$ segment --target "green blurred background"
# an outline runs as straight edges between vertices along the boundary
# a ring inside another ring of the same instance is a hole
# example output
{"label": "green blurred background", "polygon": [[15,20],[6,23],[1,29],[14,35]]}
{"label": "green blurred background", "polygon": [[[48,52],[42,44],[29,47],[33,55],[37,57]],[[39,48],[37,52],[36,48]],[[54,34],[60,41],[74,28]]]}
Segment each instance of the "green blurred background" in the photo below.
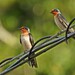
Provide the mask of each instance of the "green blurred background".
{"label": "green blurred background", "polygon": [[[1,61],[6,58],[11,57],[12,57],[21,53],[23,49],[19,42],[20,35],[20,31],[18,29],[19,27],[24,26],[24,25],[29,27],[31,30],[31,32],[35,40],[35,41],[44,36],[49,35],[53,35],[59,31],[58,27],[54,24],[53,16],[54,15],[50,14],[50,10],[54,9],[52,8],[57,8],[61,10],[63,15],[65,16],[69,23],[75,16],[75,0],[0,0],[0,61]],[[43,54],[38,57],[37,56],[38,69],[32,68],[27,64],[24,65],[8,73],[7,75],[75,75],[75,39],[73,42],[73,39],[70,39],[69,42],[69,44],[66,44],[65,42],[52,49],[52,51],[49,51]],[[2,68],[0,68],[0,71],[2,71],[7,67],[10,65],[10,64]]]}

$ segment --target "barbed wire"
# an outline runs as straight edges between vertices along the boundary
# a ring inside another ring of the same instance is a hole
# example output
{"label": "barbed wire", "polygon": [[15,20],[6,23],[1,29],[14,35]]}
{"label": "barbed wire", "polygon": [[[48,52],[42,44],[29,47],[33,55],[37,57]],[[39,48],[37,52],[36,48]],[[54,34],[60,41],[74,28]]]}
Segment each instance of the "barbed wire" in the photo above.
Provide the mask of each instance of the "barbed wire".
{"label": "barbed wire", "polygon": [[[65,40],[70,38],[74,36],[75,34],[75,32],[73,32],[65,35],[67,35],[67,37],[63,36],[61,37],[57,37],[66,31],[66,34],[67,33],[66,29],[62,31],[57,33],[58,34],[56,34],[52,36],[46,36],[42,38],[35,42],[35,43],[30,50],[31,51],[25,52],[27,53],[22,53],[16,56],[9,60],[11,61],[5,64],[6,65],[11,62],[17,58],[18,58],[15,62],[8,67],[2,72],[1,71],[0,75],[3,75],[13,70],[14,69],[15,69],[20,66],[34,58],[44,53],[49,50],[50,50],[59,44],[65,41]],[[31,57],[30,55],[33,53],[36,52],[34,53],[36,54]],[[44,41],[42,43],[38,44],[40,41]],[[74,24],[73,26],[69,27],[71,28],[75,26]],[[70,24],[73,20],[69,23]],[[3,64],[2,68],[4,66]],[[68,28],[67,29],[68,31]],[[1,65],[0,64],[0,66],[1,66]]]}

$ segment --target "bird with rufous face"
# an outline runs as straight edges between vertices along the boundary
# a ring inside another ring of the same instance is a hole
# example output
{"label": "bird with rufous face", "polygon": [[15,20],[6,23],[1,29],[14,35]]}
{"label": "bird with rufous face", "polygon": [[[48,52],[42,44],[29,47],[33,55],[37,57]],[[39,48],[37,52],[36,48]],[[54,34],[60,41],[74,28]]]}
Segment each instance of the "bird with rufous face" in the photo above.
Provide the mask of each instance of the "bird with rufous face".
{"label": "bird with rufous face", "polygon": [[[30,32],[30,29],[27,27],[22,26],[20,29],[21,31],[20,42],[23,46],[25,51],[26,52],[30,50],[34,44],[34,41]],[[28,62],[30,66],[38,68],[37,67],[37,65],[36,58],[31,59],[29,62]],[[36,53],[32,53],[31,56],[32,56]]]}
{"label": "bird with rufous face", "polygon": [[[63,30],[67,28],[69,24],[64,17],[64,15],[63,17],[59,9],[53,9],[49,12],[53,14],[55,23],[61,31],[62,30]],[[68,33],[74,32],[75,31],[72,27],[71,30],[70,28]],[[72,37],[75,39],[75,36]]]}

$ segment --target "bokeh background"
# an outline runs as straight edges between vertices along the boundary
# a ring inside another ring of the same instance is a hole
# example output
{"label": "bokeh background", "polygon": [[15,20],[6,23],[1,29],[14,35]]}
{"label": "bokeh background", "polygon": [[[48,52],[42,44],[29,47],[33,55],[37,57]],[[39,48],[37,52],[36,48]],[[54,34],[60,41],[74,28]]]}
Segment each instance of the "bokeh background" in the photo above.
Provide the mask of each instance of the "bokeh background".
{"label": "bokeh background", "polygon": [[[28,26],[31,30],[31,32],[35,40],[35,41],[44,36],[49,35],[53,35],[59,31],[60,31],[56,25],[55,24],[53,19],[53,15],[49,12],[54,8],[57,8],[61,10],[63,15],[65,16],[68,22],[70,22],[75,16],[75,0],[0,0],[0,61],[1,61],[6,58],[12,57],[21,53],[23,49],[20,43],[19,44],[20,32],[18,29],[19,27],[24,26]],[[65,42],[53,48],[52,50],[45,53],[37,57],[38,69],[32,68],[27,64],[25,64],[10,72],[7,75],[40,75],[75,75],[75,40],[71,39],[70,39],[68,44],[65,43]],[[10,64],[2,68],[0,68],[0,71],[2,71],[7,67],[10,65]]]}

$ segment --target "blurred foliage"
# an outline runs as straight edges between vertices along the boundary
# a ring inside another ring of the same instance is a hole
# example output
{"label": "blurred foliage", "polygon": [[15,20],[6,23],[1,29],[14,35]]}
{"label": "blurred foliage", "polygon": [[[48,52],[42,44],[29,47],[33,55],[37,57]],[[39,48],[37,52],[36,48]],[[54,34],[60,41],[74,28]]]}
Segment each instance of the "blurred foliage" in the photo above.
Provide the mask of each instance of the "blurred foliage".
{"label": "blurred foliage", "polygon": [[[50,10],[52,10],[54,8],[58,8],[66,18],[68,21],[68,22],[75,17],[75,0],[57,0],[26,0],[0,0],[0,20],[2,21],[2,25],[5,29],[6,30],[13,36],[17,38],[17,42],[14,46],[10,46],[6,44],[0,38],[0,61],[6,58],[14,56],[22,52],[22,48],[23,49],[19,42],[20,34],[20,30],[19,32],[18,28],[24,25],[29,27],[31,30],[31,32],[35,40],[37,40],[42,37],[48,35],[52,35],[58,32],[59,31],[58,27],[54,24],[53,15],[50,14]],[[30,73],[25,75],[75,75],[75,49],[74,47],[75,41],[72,40],[74,39],[70,39],[69,42],[69,44],[65,45],[67,44],[63,43],[52,49],[52,51],[49,51],[43,54],[38,57],[37,56],[38,67],[37,69],[31,68],[26,63],[25,65],[20,67],[9,73],[6,75],[13,75],[14,72],[14,75],[24,75],[24,71],[25,73]],[[5,68],[0,69],[1,71],[5,69],[7,67],[3,67]],[[10,41],[7,42],[11,43]],[[25,68],[25,70],[22,69]],[[37,33],[39,34],[36,34]]]}

